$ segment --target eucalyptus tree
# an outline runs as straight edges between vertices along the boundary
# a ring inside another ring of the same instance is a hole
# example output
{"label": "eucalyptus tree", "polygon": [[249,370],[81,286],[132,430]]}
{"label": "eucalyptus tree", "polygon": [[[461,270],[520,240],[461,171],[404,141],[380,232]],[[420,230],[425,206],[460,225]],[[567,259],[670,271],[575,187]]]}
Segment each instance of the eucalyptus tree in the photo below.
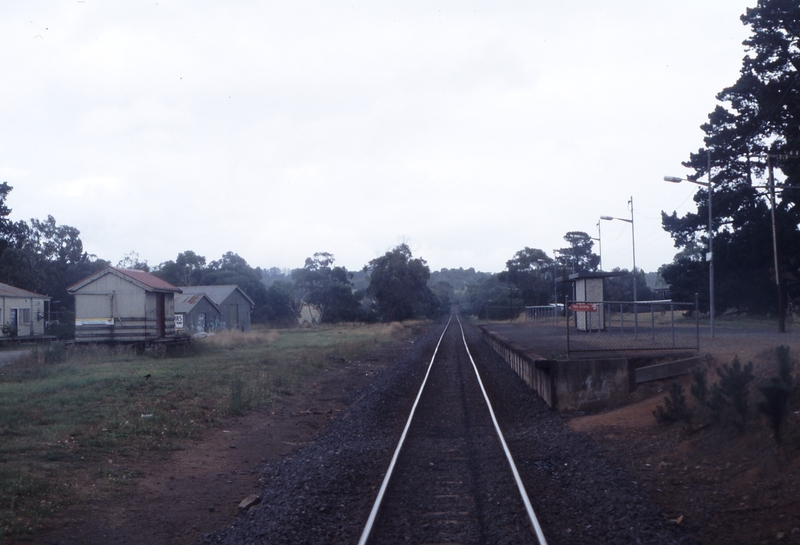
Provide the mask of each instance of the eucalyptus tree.
{"label": "eucalyptus tree", "polygon": [[304,268],[292,270],[292,278],[302,302],[313,306],[319,311],[319,322],[357,321],[361,316],[361,294],[354,291],[351,281],[353,275],[344,267],[334,265],[335,259],[332,254],[325,252],[316,252],[313,257],[306,258]]}
{"label": "eucalyptus tree", "polygon": [[404,242],[382,256],[370,261],[364,268],[371,280],[366,293],[373,298],[375,303],[375,312],[381,321],[400,321],[433,315],[440,310],[438,299],[427,284],[431,274],[426,261],[420,258],[414,258],[409,247]]}

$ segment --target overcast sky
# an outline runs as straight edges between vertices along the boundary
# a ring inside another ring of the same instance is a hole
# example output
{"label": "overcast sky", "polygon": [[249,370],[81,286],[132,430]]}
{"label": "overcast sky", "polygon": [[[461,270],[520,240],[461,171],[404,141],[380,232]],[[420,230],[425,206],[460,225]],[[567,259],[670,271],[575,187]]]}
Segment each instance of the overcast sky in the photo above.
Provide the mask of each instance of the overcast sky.
{"label": "overcast sky", "polygon": [[[14,220],[52,217],[80,230],[85,250],[115,264],[133,250],[152,267],[190,249],[212,261],[233,250],[253,266],[297,268],[316,251],[333,252],[339,265],[355,270],[404,241],[434,269],[464,267],[497,273],[525,245],[553,255],[567,231],[585,231],[597,238],[600,215],[630,218],[628,200],[633,196],[637,266],[649,272],[672,260],[676,250],[661,226],[660,211],[691,212],[696,185],[663,183],[663,175],[688,175],[680,163],[703,144],[700,126],[714,107],[717,93],[737,80],[748,30],[738,17],[757,0],[625,0],[360,2],[69,1],[1,2],[0,11],[0,179],[15,187],[8,201]],[[631,225],[619,220],[601,224],[603,269],[631,268]]]}

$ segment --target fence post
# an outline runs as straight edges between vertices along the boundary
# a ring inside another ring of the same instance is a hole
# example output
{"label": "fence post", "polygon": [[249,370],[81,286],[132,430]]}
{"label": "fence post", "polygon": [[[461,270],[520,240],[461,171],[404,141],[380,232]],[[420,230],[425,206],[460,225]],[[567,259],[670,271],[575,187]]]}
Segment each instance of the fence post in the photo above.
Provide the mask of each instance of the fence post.
{"label": "fence post", "polygon": [[696,349],[699,350],[700,348],[700,343],[699,338],[700,340],[699,311],[699,296],[697,292],[695,295],[695,306],[696,328]]}
{"label": "fence post", "polygon": [[670,300],[671,322],[672,343],[672,347],[675,348],[675,332],[674,311],[674,303]]}
{"label": "fence post", "polygon": [[567,336],[566,334],[567,342],[567,356],[569,359],[570,351],[570,328],[569,305],[569,296],[565,296],[565,315],[566,319],[565,319],[567,331]]}
{"label": "fence post", "polygon": [[654,306],[652,302],[651,302],[650,306],[651,314],[651,322],[652,334],[651,338],[653,343],[655,344],[655,325],[654,310]]}

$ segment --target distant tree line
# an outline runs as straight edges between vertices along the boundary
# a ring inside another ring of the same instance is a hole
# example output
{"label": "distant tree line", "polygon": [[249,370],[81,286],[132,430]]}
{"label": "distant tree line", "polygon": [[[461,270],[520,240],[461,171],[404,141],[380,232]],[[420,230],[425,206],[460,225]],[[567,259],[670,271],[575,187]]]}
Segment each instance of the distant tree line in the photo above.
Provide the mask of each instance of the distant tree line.
{"label": "distant tree line", "polygon": [[[253,301],[254,306],[251,318],[253,322],[286,325],[296,324],[304,309],[312,308],[315,321],[329,323],[347,321],[396,321],[436,316],[449,311],[448,291],[439,289],[437,296],[428,284],[432,273],[424,259],[414,257],[407,244],[402,244],[371,261],[355,274],[336,264],[333,254],[321,251],[306,259],[303,267],[289,271],[251,267],[244,258],[232,252],[225,253],[220,259],[211,261],[191,250],[179,253],[176,259],[151,266],[133,250],[115,266],[144,270],[176,286],[237,284]],[[52,297],[51,310],[59,313],[68,330],[74,322],[74,300],[66,288],[95,272],[109,266],[112,262],[84,252],[79,230],[71,226],[59,225],[51,215],[45,220],[11,221],[8,198],[13,188],[5,182],[0,185],[0,282]]]}
{"label": "distant tree line", "polygon": [[[543,305],[562,300],[570,286],[556,283],[556,279],[574,272],[598,270],[599,257],[592,252],[592,239],[587,233],[572,231],[565,235],[567,246],[554,252],[553,258],[540,249],[524,248],[508,260],[505,271],[495,274],[478,272],[473,269],[444,269],[432,273],[424,259],[413,256],[408,245],[402,244],[371,261],[356,272],[336,264],[334,255],[320,251],[306,259],[303,267],[291,270],[253,268],[242,257],[232,252],[225,253],[220,259],[211,261],[191,250],[179,253],[175,259],[151,266],[133,250],[115,266],[144,270],[177,286],[236,284],[254,301],[252,322],[279,325],[295,325],[305,311],[314,320],[322,323],[392,321],[437,317],[450,311],[457,304],[464,313],[479,315],[491,307],[504,307],[508,313],[527,305]],[[12,187],[4,182],[0,187],[0,281],[52,297],[51,309],[61,313],[65,324],[73,324],[74,299],[67,291],[67,287],[112,263],[84,251],[79,229],[60,224],[50,215],[45,221],[36,220],[12,222],[8,217],[11,211],[7,204]],[[631,299],[632,287],[630,275],[607,280],[606,288],[611,300]],[[645,298],[648,291],[642,272],[637,277],[639,293]]]}
{"label": "distant tree line", "polygon": [[[593,240],[586,232],[570,231],[563,236],[568,246],[553,251],[552,257],[541,249],[525,247],[507,261],[505,270],[496,274],[482,275],[459,291],[455,300],[460,305],[463,312],[481,317],[498,318],[508,318],[518,315],[525,306],[540,306],[563,303],[566,297],[574,297],[572,284],[568,280],[569,275],[581,272],[595,272],[599,271],[600,257],[593,252]],[[628,270],[616,268],[612,271],[621,274],[604,280],[604,300],[628,301],[633,299],[633,276]],[[638,300],[648,300],[653,298],[652,290],[648,287],[644,271],[637,270],[635,277]]]}

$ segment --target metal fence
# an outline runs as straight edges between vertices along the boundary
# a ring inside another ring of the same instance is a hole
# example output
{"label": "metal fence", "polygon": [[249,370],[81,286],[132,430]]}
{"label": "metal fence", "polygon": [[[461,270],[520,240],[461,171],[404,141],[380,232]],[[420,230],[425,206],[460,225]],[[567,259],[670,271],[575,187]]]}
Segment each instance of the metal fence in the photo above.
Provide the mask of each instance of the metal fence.
{"label": "metal fence", "polygon": [[567,352],[641,350],[686,349],[699,349],[699,317],[697,301],[690,303],[661,300],[657,301],[624,302],[616,301],[592,302],[588,301],[574,302],[567,301],[568,318],[566,322],[567,340]]}
{"label": "metal fence", "polygon": [[525,306],[525,318],[527,322],[531,322],[538,325],[557,325],[559,322],[559,318],[563,318],[564,314],[564,305],[560,304],[556,305],[551,303],[551,305],[535,306]]}

